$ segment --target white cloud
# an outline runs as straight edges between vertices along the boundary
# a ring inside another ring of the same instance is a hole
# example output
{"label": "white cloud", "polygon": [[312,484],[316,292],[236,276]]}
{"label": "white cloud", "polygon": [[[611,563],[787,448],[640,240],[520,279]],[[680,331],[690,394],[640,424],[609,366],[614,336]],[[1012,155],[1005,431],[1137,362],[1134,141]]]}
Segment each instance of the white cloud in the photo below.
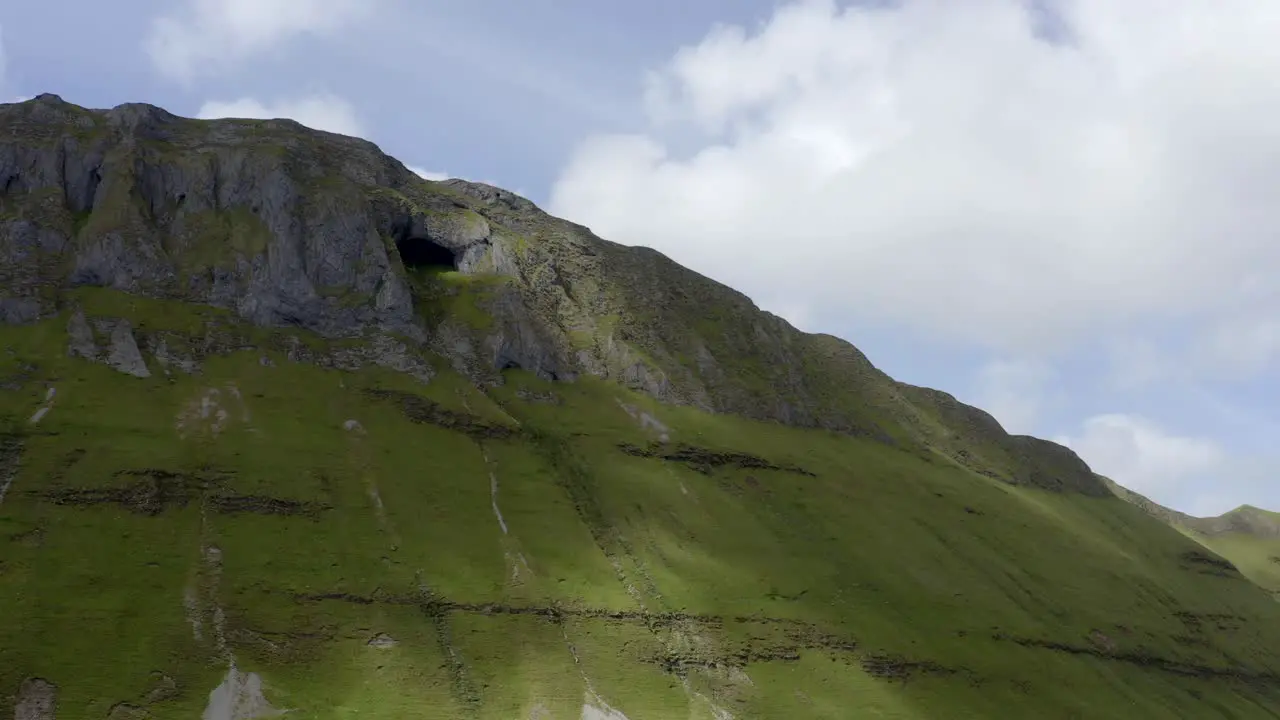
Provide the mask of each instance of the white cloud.
{"label": "white cloud", "polygon": [[987,363],[979,370],[975,391],[977,404],[995,417],[1008,433],[1015,434],[1034,434],[1046,400],[1047,388],[1055,377],[1052,369],[1044,363],[1028,360],[998,360]]}
{"label": "white cloud", "polygon": [[429,171],[416,166],[407,165],[407,170],[408,169],[424,179],[432,181],[442,181],[450,178],[450,175],[446,173]]}
{"label": "white cloud", "polygon": [[215,74],[251,56],[262,54],[299,35],[329,35],[371,10],[376,0],[186,0],[168,14],[152,20],[144,46],[156,70],[169,77],[186,81],[201,75]]}
{"label": "white cloud", "polygon": [[231,101],[210,101],[203,104],[197,112],[197,117],[202,119],[235,118],[272,119],[287,117],[311,128],[358,137],[362,134],[362,126],[357,113],[352,105],[342,98],[328,93],[313,96],[287,99],[267,105],[253,98],[242,98]]}
{"label": "white cloud", "polygon": [[1125,414],[1106,414],[1092,417],[1085,421],[1078,435],[1058,437],[1056,441],[1072,448],[1098,473],[1108,476],[1127,487],[1167,503],[1167,498],[1179,496],[1189,481],[1226,481],[1230,478],[1213,476],[1227,473],[1228,456],[1219,444],[1210,439],[1171,434],[1146,418]]}
{"label": "white cloud", "polygon": [[[581,144],[554,187],[550,208],[616,241],[650,245],[761,299],[779,297],[855,326],[870,323],[913,326],[939,336],[990,346],[1011,355],[1052,350],[1095,333],[1117,331],[1153,320],[1194,322],[1205,334],[1246,307],[1280,316],[1280,297],[1249,294],[1280,273],[1280,206],[1273,201],[1280,186],[1280,88],[1272,79],[1280,74],[1280,4],[1249,0],[1080,0],[1058,4],[1070,43],[1051,44],[1037,37],[1023,0],[904,0],[887,8],[808,0],[784,6],[759,31],[719,28],[648,76],[646,96],[655,123],[646,134],[594,136]],[[1271,357],[1271,336],[1252,336],[1254,357]]]}

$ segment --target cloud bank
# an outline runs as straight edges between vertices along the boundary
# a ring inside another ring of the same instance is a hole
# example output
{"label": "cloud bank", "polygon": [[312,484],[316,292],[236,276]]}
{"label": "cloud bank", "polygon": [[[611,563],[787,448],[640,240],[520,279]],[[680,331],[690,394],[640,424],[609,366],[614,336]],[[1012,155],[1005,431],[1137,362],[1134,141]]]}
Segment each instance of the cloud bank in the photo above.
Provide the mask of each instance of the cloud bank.
{"label": "cloud bank", "polygon": [[776,297],[824,316],[910,327],[933,335],[1019,355],[1057,350],[1083,338],[1149,321],[1187,321],[1208,336],[1243,337],[1248,343],[1220,342],[1224,354],[1254,366],[1277,351],[1273,318],[1280,309],[1280,244],[1272,237],[1280,222],[1280,124],[1280,86],[1269,79],[1280,75],[1280,5],[1249,0],[1077,1],[1060,4],[1053,39],[1044,36],[1044,19],[1019,0],[907,0],[882,8],[809,0],[786,5],[758,30],[721,26],[650,74],[646,86],[652,126],[643,134],[593,136],[580,146],[553,189],[551,208],[617,241],[654,246],[767,302]]}

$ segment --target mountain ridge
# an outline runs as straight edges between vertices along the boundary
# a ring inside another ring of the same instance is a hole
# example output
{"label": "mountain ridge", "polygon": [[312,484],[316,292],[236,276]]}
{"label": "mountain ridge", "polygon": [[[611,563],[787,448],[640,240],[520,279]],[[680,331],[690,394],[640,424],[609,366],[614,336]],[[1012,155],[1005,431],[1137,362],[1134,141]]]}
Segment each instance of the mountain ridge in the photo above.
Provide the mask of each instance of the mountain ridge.
{"label": "mountain ridge", "polygon": [[[227,307],[263,327],[296,325],[331,336],[356,335],[369,325],[419,341],[448,338],[432,347],[477,381],[492,382],[503,367],[519,366],[543,377],[590,375],[612,379],[666,401],[795,425],[876,437],[916,452],[938,453],[971,469],[1012,482],[1104,495],[1107,490],[1072,450],[1038,438],[1009,436],[990,415],[941,392],[893,382],[850,343],[835,336],[803,333],[735,290],[680,266],[651,248],[619,246],[594,236],[587,228],[546,215],[529,201],[501,189],[454,179],[438,183],[423,180],[368,141],[308,129],[293,121],[190,120],[149,105],[126,104],[107,111],[88,111],[49,94],[4,109],[8,144],[0,166],[6,192],[61,190],[67,211],[60,220],[72,236],[58,251],[74,255],[66,277],[24,282],[21,269],[36,277],[41,266],[10,253],[9,296],[0,305],[10,320],[40,315],[39,282],[100,286]],[[480,333],[450,321],[430,332],[416,321],[401,249],[412,244],[442,247],[461,274],[492,279],[482,291],[467,293],[493,315],[497,327]],[[63,142],[23,134],[32,122],[68,130]],[[205,216],[225,208],[232,218],[215,222]],[[124,242],[122,228],[146,240]],[[955,438],[963,438],[970,448],[961,454]],[[331,235],[335,224],[348,234]]]}
{"label": "mountain ridge", "polygon": [[1280,538],[1280,513],[1268,510],[1249,504],[1244,504],[1215,516],[1195,516],[1166,507],[1130,489],[1124,487],[1109,478],[1104,478],[1105,483],[1120,497],[1141,508],[1149,514],[1172,525],[1182,527],[1206,536],[1212,536],[1234,533],[1270,538]]}

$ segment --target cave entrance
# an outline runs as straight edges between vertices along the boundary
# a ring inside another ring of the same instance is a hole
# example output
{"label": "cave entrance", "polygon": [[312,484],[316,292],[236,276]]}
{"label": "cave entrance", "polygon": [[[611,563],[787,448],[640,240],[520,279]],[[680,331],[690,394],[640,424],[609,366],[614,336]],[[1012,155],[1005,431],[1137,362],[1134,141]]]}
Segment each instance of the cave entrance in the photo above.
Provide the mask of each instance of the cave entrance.
{"label": "cave entrance", "polygon": [[457,256],[452,250],[430,239],[419,237],[407,237],[396,242],[399,254],[406,269],[412,271],[444,272],[458,270]]}

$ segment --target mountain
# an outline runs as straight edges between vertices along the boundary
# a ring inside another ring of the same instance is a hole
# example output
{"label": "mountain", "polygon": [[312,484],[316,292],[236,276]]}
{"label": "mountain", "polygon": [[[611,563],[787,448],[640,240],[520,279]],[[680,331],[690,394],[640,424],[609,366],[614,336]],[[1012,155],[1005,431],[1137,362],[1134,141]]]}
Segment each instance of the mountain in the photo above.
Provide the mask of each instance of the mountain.
{"label": "mountain", "polygon": [[1102,478],[1116,495],[1176,529],[1232,562],[1247,577],[1280,599],[1280,514],[1248,505],[1244,505],[1219,516],[1205,518],[1195,517],[1164,507],[1137,493],[1121,486],[1107,478]]}
{"label": "mountain", "polygon": [[0,717],[245,719],[258,717],[695,719],[760,718],[1254,718],[1280,715],[1280,605],[1225,558],[1120,498],[1067,447],[1007,434],[992,417],[941,392],[894,382],[842,339],[800,332],[739,294],[648,249],[614,244],[498,188],[455,180],[426,182],[366,141],[310,130],[290,121],[190,120],[144,104],[92,111],[46,95],[0,108]]}

